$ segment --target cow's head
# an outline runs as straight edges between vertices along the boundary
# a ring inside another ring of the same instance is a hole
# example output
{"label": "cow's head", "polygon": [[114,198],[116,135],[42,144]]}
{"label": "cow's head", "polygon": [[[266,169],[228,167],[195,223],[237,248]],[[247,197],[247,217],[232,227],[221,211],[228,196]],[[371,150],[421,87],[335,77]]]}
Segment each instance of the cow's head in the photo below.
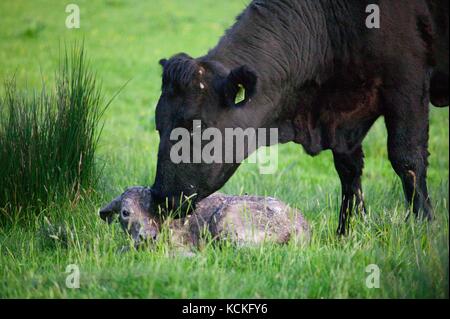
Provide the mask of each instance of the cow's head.
{"label": "cow's head", "polygon": [[152,208],[153,204],[151,189],[146,187],[129,187],[124,193],[117,197],[99,211],[99,216],[110,224],[117,216],[123,229],[123,230],[131,236],[137,246],[144,242],[155,240],[158,234],[160,225],[160,217],[153,213],[157,210]]}
{"label": "cow's head", "polygon": [[[241,128],[258,127],[258,115],[253,112],[249,112],[249,108],[257,103],[257,74],[246,66],[239,66],[229,69],[219,62],[202,59],[194,59],[185,54],[179,54],[169,59],[159,61],[163,68],[162,85],[162,93],[156,109],[156,127],[160,135],[160,139],[156,177],[152,189],[156,200],[162,208],[178,209],[186,196],[193,199],[194,203],[221,188],[232,175],[238,167],[240,163],[216,163],[205,163],[202,157],[200,163],[195,163],[195,158],[193,140],[194,134],[200,134],[209,128],[215,128],[221,131],[223,137],[225,128]],[[171,135],[177,127],[189,130],[191,139],[190,163],[174,161],[171,157],[171,149],[178,141],[171,139]],[[201,123],[201,127],[193,127],[195,121]],[[181,215],[186,213],[183,208],[182,204]],[[202,146],[209,142],[203,141]]]}

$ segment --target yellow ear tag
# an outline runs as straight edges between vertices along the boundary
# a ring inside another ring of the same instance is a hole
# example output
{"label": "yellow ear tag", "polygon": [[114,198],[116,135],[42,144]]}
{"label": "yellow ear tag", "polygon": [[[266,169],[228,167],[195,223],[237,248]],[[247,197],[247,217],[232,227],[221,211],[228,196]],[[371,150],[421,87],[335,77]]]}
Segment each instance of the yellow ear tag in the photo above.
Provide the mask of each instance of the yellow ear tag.
{"label": "yellow ear tag", "polygon": [[243,87],[244,86],[240,84],[238,85],[239,89],[236,95],[235,102],[235,104],[238,104],[245,100],[245,93],[246,95],[245,88]]}

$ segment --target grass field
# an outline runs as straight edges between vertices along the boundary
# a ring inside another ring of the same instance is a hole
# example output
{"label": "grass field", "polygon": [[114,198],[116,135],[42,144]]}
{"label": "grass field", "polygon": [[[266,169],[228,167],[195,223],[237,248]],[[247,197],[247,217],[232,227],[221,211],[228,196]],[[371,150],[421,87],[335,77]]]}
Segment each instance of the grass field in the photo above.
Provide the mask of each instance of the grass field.
{"label": "grass field", "polygon": [[[355,221],[350,236],[339,239],[335,234],[340,193],[339,181],[329,151],[315,158],[308,157],[298,145],[280,145],[279,168],[277,174],[261,176],[254,165],[244,164],[222,191],[231,194],[247,193],[274,196],[302,210],[313,227],[312,245],[301,248],[290,245],[280,247],[267,245],[257,248],[207,247],[192,258],[170,255],[165,244],[152,252],[136,251],[118,254],[118,249],[128,242],[118,225],[107,226],[97,217],[97,209],[131,185],[151,185],[155,174],[158,137],[154,123],[154,110],[160,91],[160,72],[159,59],[183,51],[195,56],[203,54],[214,45],[239,12],[247,3],[243,0],[224,1],[204,0],[163,0],[141,1],[134,0],[76,1],[81,10],[81,28],[70,30],[65,27],[65,3],[57,0],[2,0],[0,4],[0,79],[4,80],[15,74],[20,87],[37,88],[43,79],[52,83],[61,44],[84,39],[87,53],[103,84],[105,97],[112,97],[126,81],[130,81],[106,112],[97,165],[104,168],[99,187],[88,191],[74,202],[61,197],[37,217],[8,223],[0,229],[0,297],[5,298],[117,298],[144,297],[161,298],[448,298],[448,251],[449,109],[432,109],[431,114],[429,187],[435,208],[436,220],[430,224],[418,224],[412,219],[404,223],[406,211],[400,184],[387,159],[385,123],[380,119],[365,141],[366,165],[363,181],[369,213],[367,222]],[[366,285],[366,266],[376,264],[380,270],[380,289],[369,289]],[[80,289],[66,288],[66,266],[76,264],[80,270]],[[52,239],[43,231],[47,224],[44,215],[52,225],[61,225],[68,229],[67,240]]]}

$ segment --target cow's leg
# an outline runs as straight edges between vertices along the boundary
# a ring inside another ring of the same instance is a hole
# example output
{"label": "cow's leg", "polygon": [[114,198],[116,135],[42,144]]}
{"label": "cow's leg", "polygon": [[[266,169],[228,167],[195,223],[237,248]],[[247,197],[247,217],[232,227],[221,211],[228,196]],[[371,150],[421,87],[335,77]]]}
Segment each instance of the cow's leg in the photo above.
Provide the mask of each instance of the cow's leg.
{"label": "cow's leg", "polygon": [[339,217],[339,225],[337,231],[339,235],[344,235],[348,227],[349,219],[353,210],[357,213],[365,214],[365,210],[363,194],[361,184],[361,179],[364,163],[364,156],[362,146],[358,146],[354,152],[347,154],[341,154],[333,150],[334,162],[335,166],[341,180],[342,200]]}
{"label": "cow's leg", "polygon": [[408,204],[412,209],[416,217],[426,219],[432,219],[432,207],[428,193],[426,180],[427,174],[428,159],[429,115],[429,80],[424,80],[423,83],[414,85],[414,83],[406,84],[409,81],[399,82],[403,84],[398,87],[385,92],[384,96],[385,104],[385,118],[388,131],[388,148],[389,158],[395,171],[401,179],[406,199]]}

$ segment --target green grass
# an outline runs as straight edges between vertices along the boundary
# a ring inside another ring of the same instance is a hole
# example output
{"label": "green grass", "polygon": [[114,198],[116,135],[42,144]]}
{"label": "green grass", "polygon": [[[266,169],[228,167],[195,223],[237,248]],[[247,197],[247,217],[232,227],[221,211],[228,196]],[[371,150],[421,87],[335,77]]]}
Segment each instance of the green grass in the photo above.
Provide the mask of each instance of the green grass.
{"label": "green grass", "polygon": [[[128,243],[118,225],[108,227],[96,215],[97,209],[130,185],[147,185],[152,184],[155,172],[158,137],[154,127],[154,108],[160,93],[160,68],[157,61],[182,50],[196,57],[214,46],[224,29],[232,24],[234,16],[245,6],[245,1],[182,0],[160,1],[77,1],[81,9],[81,30],[67,30],[64,25],[66,15],[61,1],[16,1],[0,1],[0,79],[15,73],[19,86],[39,87],[42,76],[50,80],[58,60],[59,41],[85,40],[85,46],[94,67],[103,81],[105,96],[111,97],[126,81],[131,80],[105,114],[105,125],[99,147],[98,164],[104,166],[102,179],[94,191],[82,195],[76,204],[62,197],[52,203],[39,217],[22,222],[13,222],[0,229],[0,297],[52,298],[101,297],[191,297],[348,298],[448,298],[448,224],[449,124],[448,109],[433,109],[431,114],[429,188],[435,208],[436,220],[430,224],[421,224],[414,221],[404,222],[405,210],[400,183],[387,160],[385,127],[382,119],[377,123],[365,141],[366,167],[363,180],[369,214],[366,223],[355,220],[352,235],[339,240],[335,235],[340,190],[338,178],[329,151],[313,159],[305,155],[300,146],[292,144],[280,146],[280,161],[278,174],[259,176],[257,167],[249,164],[243,165],[222,191],[232,194],[247,193],[275,196],[302,210],[313,227],[312,244],[307,248],[268,246],[250,249],[208,247],[192,258],[171,257],[165,245],[152,252],[116,252],[121,246]],[[77,263],[81,272],[81,289],[69,289],[65,287],[66,266]],[[380,289],[368,289],[365,284],[367,274],[365,267],[376,263],[381,269]],[[50,239],[45,215],[53,226],[62,227],[57,239]]]}
{"label": "green grass", "polygon": [[10,214],[1,214],[3,212],[19,215],[25,207],[38,209],[46,206],[59,195],[74,199],[84,188],[89,189],[94,187],[99,173],[95,171],[95,153],[101,129],[100,119],[108,104],[102,105],[101,91],[93,73],[90,69],[82,46],[75,46],[70,49],[64,48],[59,62],[60,66],[56,74],[56,84],[49,88],[44,82],[38,91],[29,92],[18,89],[14,78],[7,80],[5,86],[5,96],[0,101],[0,173],[0,208],[1,219],[8,218]]}

